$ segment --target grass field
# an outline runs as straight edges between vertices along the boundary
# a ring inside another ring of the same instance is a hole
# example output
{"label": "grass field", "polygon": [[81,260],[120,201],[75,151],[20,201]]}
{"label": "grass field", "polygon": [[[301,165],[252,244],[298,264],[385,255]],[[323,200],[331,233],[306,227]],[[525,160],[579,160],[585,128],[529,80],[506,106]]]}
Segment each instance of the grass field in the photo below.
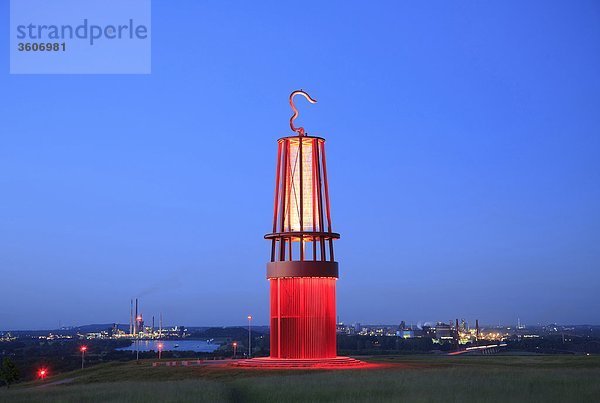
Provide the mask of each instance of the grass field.
{"label": "grass field", "polygon": [[600,356],[481,356],[473,357],[423,356],[399,356],[373,359],[368,361],[391,364],[385,367],[367,370],[267,370],[224,368],[215,366],[199,367],[151,367],[151,362],[109,363],[47,379],[43,383],[64,383],[44,386],[38,381],[15,386],[8,390],[0,390],[0,401],[15,402],[252,402],[336,401],[353,402],[373,401],[460,402],[470,401],[479,402],[531,401],[538,402],[587,402],[600,401]]}

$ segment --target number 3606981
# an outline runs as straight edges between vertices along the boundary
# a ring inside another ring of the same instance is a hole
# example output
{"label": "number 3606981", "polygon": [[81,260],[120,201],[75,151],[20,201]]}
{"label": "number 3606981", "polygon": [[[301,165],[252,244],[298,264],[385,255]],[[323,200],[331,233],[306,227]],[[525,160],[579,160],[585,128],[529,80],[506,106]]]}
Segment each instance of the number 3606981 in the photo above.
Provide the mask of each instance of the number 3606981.
{"label": "number 3606981", "polygon": [[33,52],[46,51],[66,51],[66,45],[63,41],[63,43],[18,43],[18,51],[24,51],[28,52],[33,51]]}

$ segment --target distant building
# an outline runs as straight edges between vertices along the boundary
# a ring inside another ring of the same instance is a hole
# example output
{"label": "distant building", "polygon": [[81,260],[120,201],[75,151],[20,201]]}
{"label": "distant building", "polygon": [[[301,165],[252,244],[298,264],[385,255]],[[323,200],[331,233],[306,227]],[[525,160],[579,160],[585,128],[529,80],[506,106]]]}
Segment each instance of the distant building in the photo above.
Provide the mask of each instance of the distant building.
{"label": "distant building", "polygon": [[439,342],[450,341],[454,340],[454,330],[451,325],[442,322],[438,322],[435,327],[435,337]]}
{"label": "distant building", "polygon": [[415,332],[412,330],[398,330],[396,333],[397,336],[400,337],[407,339],[410,338],[414,338],[415,336]]}

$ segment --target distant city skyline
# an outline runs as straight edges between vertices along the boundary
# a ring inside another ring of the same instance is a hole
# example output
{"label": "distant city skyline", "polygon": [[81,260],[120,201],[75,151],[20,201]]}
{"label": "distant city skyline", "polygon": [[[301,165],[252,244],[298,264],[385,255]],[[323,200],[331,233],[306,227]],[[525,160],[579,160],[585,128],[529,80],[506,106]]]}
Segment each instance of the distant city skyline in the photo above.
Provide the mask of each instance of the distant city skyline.
{"label": "distant city skyline", "polygon": [[[209,329],[240,329],[244,331],[248,330],[248,324],[234,324],[223,326],[214,326],[203,324],[182,324],[164,323],[160,325],[146,322],[140,329],[134,330],[126,323],[93,323],[74,325],[66,325],[58,327],[43,329],[0,329],[0,336],[7,338],[26,335],[43,335],[53,338],[61,338],[61,335],[77,333],[86,337],[102,334],[104,338],[109,337],[129,339],[135,337],[143,339],[184,338],[197,331]],[[537,332],[542,331],[551,333],[570,332],[576,331],[585,333],[586,329],[593,331],[598,330],[600,326],[596,324],[558,323],[495,323],[461,319],[456,318],[448,321],[441,320],[412,322],[401,321],[397,323],[346,322],[341,321],[336,324],[338,334],[358,334],[381,333],[383,328],[389,336],[394,332],[402,330],[455,329],[457,322],[460,329],[469,330],[480,330],[496,334],[498,329],[519,333]],[[262,324],[254,324],[251,329],[260,333],[268,333],[269,326]],[[69,332],[64,334],[60,333],[62,331]]]}
{"label": "distant city skyline", "polygon": [[[349,326],[359,325],[364,326],[399,326],[403,323],[408,327],[413,327],[420,328],[424,326],[434,326],[439,323],[454,324],[455,320],[465,320],[469,326],[474,327],[477,319],[481,327],[512,327],[519,328],[519,325],[524,327],[535,326],[546,326],[554,324],[563,326],[578,325],[585,325],[600,326],[600,324],[594,323],[578,323],[570,321],[564,322],[527,322],[518,317],[513,321],[502,322],[502,321],[495,322],[478,318],[469,319],[464,317],[459,316],[453,318],[409,321],[411,320],[401,319],[395,322],[355,321],[345,321],[341,317],[337,323]],[[82,323],[71,323],[60,321],[56,326],[42,327],[10,328],[0,328],[0,331],[47,330],[65,329],[101,325],[110,325],[115,324],[119,326],[129,326],[128,322],[112,321],[107,322],[93,321]],[[184,326],[193,328],[198,327],[240,327],[245,328],[249,325],[243,321],[237,323],[221,324],[199,323],[181,323],[173,321],[169,322],[164,322],[163,327]],[[153,314],[149,318],[145,315],[144,320],[145,326],[150,326],[153,316]],[[256,323],[252,326],[259,327],[268,327],[269,323]],[[158,322],[156,322],[154,327],[158,328]]]}
{"label": "distant city skyline", "polygon": [[[335,250],[341,273],[337,286],[337,314],[345,323],[391,323],[462,318],[484,322],[600,324],[600,157],[600,31],[598,2],[476,2],[416,4],[306,1],[301,4],[238,3],[235,8],[221,3],[153,1],[152,6],[152,75],[9,75],[9,42],[0,41],[0,111],[0,276],[2,287],[1,329],[51,329],[59,324],[128,323],[130,298],[140,297],[143,315],[163,315],[167,324],[224,326],[242,322],[251,313],[256,324],[268,324],[268,285],[264,274],[271,247],[263,237],[272,223],[276,139],[290,134],[288,93],[302,87],[319,101],[314,106],[298,100],[299,126],[326,138],[333,224],[342,237]],[[8,22],[9,5],[2,3],[0,18]]]}

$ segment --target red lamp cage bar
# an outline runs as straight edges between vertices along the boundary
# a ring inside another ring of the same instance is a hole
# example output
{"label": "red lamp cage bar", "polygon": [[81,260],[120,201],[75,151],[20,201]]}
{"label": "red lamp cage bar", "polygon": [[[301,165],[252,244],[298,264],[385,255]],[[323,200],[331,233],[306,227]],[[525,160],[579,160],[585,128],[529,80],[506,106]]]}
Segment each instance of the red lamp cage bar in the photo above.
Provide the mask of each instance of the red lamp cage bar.
{"label": "red lamp cage bar", "polygon": [[271,358],[286,358],[295,359],[331,358],[336,356],[336,303],[335,292],[338,275],[338,264],[334,259],[333,239],[339,239],[339,234],[332,232],[324,138],[305,135],[303,128],[295,129],[292,121],[298,114],[290,99],[300,91],[295,91],[289,98],[295,113],[291,121],[292,129],[298,132],[297,136],[284,137],[278,140],[278,150],[273,222],[273,232],[264,236],[271,241],[271,258],[267,266],[267,277],[270,283]]}

